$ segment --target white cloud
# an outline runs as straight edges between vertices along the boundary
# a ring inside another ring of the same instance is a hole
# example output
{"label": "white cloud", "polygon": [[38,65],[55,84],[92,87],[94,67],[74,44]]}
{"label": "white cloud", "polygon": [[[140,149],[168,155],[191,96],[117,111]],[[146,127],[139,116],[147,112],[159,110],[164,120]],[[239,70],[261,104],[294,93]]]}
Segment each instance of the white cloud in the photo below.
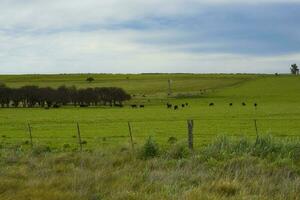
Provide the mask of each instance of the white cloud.
{"label": "white cloud", "polygon": [[289,64],[294,62],[299,61],[300,55],[287,55],[276,57],[265,57],[215,53],[192,53],[173,51],[167,47],[155,46],[146,47],[142,44],[132,42],[132,40],[140,35],[140,32],[130,31],[125,31],[116,33],[108,31],[97,31],[93,32],[81,33],[73,32],[69,33],[34,36],[30,36],[9,37],[1,35],[0,48],[7,51],[1,51],[0,58],[1,67],[0,68],[1,73],[64,73],[87,72],[105,72],[109,73],[128,72],[138,73],[143,72],[200,72],[204,73],[213,72],[258,72],[262,73],[269,72],[287,72],[289,68]]}
{"label": "white cloud", "polygon": [[[167,29],[163,30],[131,30],[127,29],[117,30],[104,29],[105,25],[133,20],[142,20],[147,17],[176,16],[202,12],[202,6],[220,4],[246,4],[241,0],[151,0],[147,1],[135,0],[26,0],[0,0],[0,73],[69,73],[74,72],[132,72],[136,73],[143,72],[271,72],[275,71],[282,72],[287,71],[290,63],[299,62],[299,55],[295,54],[290,55],[262,57],[258,56],[200,52],[187,52],[179,50],[185,47],[190,47],[194,44],[178,44],[174,46],[158,44],[148,45],[138,41],[156,38],[168,37],[183,33],[178,30]],[[256,1],[250,3],[276,3],[299,2],[295,0],[264,0]],[[76,28],[90,24],[98,24],[100,29],[91,31],[83,31]],[[207,42],[196,46],[208,47],[221,44],[215,44]],[[45,32],[52,32],[46,35]]]}

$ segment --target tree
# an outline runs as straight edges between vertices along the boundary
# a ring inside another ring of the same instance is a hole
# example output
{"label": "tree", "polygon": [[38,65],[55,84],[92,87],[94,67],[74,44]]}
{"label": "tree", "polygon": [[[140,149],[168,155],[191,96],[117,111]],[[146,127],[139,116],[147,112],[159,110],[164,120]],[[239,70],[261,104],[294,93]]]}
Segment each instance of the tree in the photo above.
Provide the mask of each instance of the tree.
{"label": "tree", "polygon": [[71,87],[61,86],[56,89],[48,87],[28,86],[24,86],[20,88],[10,88],[4,85],[5,84],[0,84],[0,107],[7,107],[12,106],[17,107],[21,105],[24,107],[43,107],[47,106],[48,107],[73,104],[74,106],[79,105],[77,104],[90,106],[92,105],[96,106],[102,102],[105,106],[107,103],[111,106],[116,105],[121,105],[125,101],[130,100],[131,96],[125,92],[122,88],[112,87],[103,87],[80,89],[79,90],[74,86]]}
{"label": "tree", "polygon": [[90,83],[96,80],[92,77],[89,77],[85,80]]}
{"label": "tree", "polygon": [[293,75],[299,74],[299,69],[297,65],[296,64],[292,64],[290,69],[292,74],[295,74]]}

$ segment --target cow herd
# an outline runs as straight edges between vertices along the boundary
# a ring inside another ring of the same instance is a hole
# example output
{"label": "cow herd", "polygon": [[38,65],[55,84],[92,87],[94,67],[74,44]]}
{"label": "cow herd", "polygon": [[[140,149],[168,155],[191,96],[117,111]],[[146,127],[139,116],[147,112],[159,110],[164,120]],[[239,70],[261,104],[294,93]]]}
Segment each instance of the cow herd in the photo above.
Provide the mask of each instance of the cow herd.
{"label": "cow herd", "polygon": [[[210,104],[209,102],[209,106],[214,106],[215,105],[212,101]],[[244,102],[241,103],[242,106],[245,106],[248,105]],[[258,105],[259,104],[255,103],[253,105],[256,109]],[[233,106],[233,103],[229,103],[229,106]]]}
{"label": "cow herd", "polygon": [[[184,108],[189,106],[189,103],[185,102],[187,103],[178,104],[174,105],[170,103],[167,103],[166,105],[167,109],[171,109],[178,110],[180,108]],[[142,104],[141,105],[135,104],[131,104],[133,105],[129,105],[133,108],[143,108],[146,106]],[[215,105],[215,103],[213,102],[211,102],[208,104],[210,107]],[[253,105],[256,109],[258,105],[259,104],[255,103]],[[246,106],[247,104],[244,102],[241,103],[242,106]],[[232,107],[233,105],[233,103],[229,103],[229,106]]]}
{"label": "cow herd", "polygon": [[183,103],[180,105],[181,104],[177,105],[173,105],[169,103],[166,104],[166,105],[168,109],[171,109],[178,110],[181,105],[181,108],[184,108],[189,106],[189,104],[187,103]]}

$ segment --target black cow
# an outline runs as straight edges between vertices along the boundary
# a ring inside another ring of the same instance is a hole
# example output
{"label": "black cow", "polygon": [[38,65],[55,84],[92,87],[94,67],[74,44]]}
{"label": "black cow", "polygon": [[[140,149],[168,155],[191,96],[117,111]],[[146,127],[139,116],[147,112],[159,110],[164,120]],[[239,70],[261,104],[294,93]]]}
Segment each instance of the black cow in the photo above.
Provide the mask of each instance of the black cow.
{"label": "black cow", "polygon": [[210,103],[209,106],[214,106],[214,103]]}
{"label": "black cow", "polygon": [[229,106],[233,106],[233,103],[230,103]]}
{"label": "black cow", "polygon": [[140,108],[144,108],[145,106],[144,105],[140,105]]}
{"label": "black cow", "polygon": [[246,103],[244,102],[243,101],[242,106],[246,106]]}
{"label": "black cow", "polygon": [[172,108],[172,104],[167,103],[167,108]]}
{"label": "black cow", "polygon": [[178,105],[175,105],[174,108],[174,110],[177,110],[178,109]]}
{"label": "black cow", "polygon": [[88,105],[86,104],[80,104],[80,107],[88,107]]}
{"label": "black cow", "polygon": [[138,105],[134,104],[130,106],[133,108],[137,108],[137,106]]}
{"label": "black cow", "polygon": [[185,104],[180,105],[182,106],[183,109],[185,106]]}
{"label": "black cow", "polygon": [[259,105],[256,103],[254,103],[255,108]]}
{"label": "black cow", "polygon": [[190,104],[186,103],[185,102],[185,106],[188,106]]}

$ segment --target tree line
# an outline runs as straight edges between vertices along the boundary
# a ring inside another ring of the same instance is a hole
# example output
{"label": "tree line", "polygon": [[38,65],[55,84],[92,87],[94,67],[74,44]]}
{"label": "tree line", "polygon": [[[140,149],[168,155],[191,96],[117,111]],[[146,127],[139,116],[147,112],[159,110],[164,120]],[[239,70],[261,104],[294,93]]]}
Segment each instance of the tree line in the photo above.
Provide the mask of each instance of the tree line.
{"label": "tree line", "polygon": [[65,105],[71,105],[83,107],[92,106],[102,105],[115,106],[122,106],[124,101],[130,100],[132,97],[121,88],[113,87],[98,87],[94,88],[78,89],[74,86],[69,87],[61,86],[56,89],[49,87],[28,86],[24,86],[20,88],[10,88],[3,84],[0,84],[0,107],[43,107],[47,108],[54,107],[59,107]]}

